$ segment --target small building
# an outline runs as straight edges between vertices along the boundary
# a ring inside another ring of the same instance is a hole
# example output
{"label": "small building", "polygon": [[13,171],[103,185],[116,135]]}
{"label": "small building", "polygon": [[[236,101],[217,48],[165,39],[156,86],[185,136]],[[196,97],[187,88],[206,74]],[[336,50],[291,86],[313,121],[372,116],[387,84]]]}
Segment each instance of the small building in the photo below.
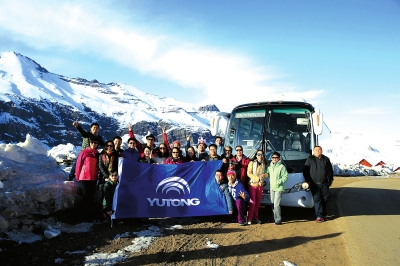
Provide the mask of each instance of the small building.
{"label": "small building", "polygon": [[374,166],[379,166],[383,167],[387,164],[385,162],[381,161],[379,162]]}
{"label": "small building", "polygon": [[378,161],[380,162],[374,165],[377,166],[379,166],[383,168],[384,166],[385,168],[386,163],[382,161]]}
{"label": "small building", "polygon": [[368,167],[372,167],[372,163],[371,165],[367,160],[363,159],[358,163],[361,165]]}

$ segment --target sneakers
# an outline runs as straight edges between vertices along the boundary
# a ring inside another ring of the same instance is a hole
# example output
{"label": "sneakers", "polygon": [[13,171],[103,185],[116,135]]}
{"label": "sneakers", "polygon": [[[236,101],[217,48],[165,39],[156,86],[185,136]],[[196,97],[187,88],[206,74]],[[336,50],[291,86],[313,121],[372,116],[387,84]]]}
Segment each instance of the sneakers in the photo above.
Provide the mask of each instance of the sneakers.
{"label": "sneakers", "polygon": [[282,225],[282,222],[275,222],[274,225]]}
{"label": "sneakers", "polygon": [[252,224],[252,221],[248,221],[247,224],[250,225]]}
{"label": "sneakers", "polygon": [[239,226],[244,226],[245,225],[244,222],[239,222]]}
{"label": "sneakers", "polygon": [[326,220],[322,217],[318,217],[316,220],[317,223],[320,223],[325,221]]}
{"label": "sneakers", "polygon": [[255,224],[261,224],[261,220],[257,219],[255,220],[250,221]]}

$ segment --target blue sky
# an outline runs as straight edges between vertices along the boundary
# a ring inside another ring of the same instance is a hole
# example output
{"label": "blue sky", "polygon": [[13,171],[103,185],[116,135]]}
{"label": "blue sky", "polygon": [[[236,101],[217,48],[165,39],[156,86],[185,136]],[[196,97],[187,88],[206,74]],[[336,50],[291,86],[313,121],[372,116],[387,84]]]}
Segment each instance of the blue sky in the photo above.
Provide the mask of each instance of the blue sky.
{"label": "blue sky", "polygon": [[132,85],[143,91],[199,105],[213,103],[223,111],[229,111],[238,104],[275,98],[281,95],[300,96],[322,110],[326,123],[333,132],[343,132],[369,134],[374,137],[391,134],[399,140],[400,124],[399,114],[400,86],[400,1],[389,0],[317,1],[158,1],[149,0],[137,1],[35,1],[0,1],[0,51],[16,51],[33,59],[52,72],[70,77],[79,77],[102,82],[120,82]]}

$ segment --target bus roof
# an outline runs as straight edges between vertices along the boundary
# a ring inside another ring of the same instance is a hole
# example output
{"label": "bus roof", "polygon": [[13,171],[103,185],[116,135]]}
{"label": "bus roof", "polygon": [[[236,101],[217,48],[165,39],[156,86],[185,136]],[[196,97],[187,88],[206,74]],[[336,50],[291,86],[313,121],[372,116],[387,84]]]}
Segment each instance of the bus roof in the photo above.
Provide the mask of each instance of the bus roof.
{"label": "bus roof", "polygon": [[246,107],[266,106],[270,105],[271,106],[293,106],[304,107],[310,110],[310,111],[314,111],[314,107],[309,103],[307,103],[303,98],[302,101],[284,100],[280,100],[266,101],[262,102],[248,103],[237,106],[232,110],[234,110]]}

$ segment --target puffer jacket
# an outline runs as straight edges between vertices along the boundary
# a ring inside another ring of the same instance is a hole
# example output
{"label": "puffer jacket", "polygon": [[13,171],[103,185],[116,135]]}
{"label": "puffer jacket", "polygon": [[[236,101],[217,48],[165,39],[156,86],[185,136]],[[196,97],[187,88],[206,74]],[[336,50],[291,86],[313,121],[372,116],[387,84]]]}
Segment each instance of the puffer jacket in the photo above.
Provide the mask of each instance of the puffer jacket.
{"label": "puffer jacket", "polygon": [[286,167],[281,163],[283,162],[279,161],[275,163],[272,163],[268,166],[267,171],[269,179],[270,185],[270,190],[275,191],[284,191],[284,184],[288,179],[288,173]]}
{"label": "puffer jacket", "polygon": [[98,178],[98,160],[99,154],[97,150],[92,149],[89,147],[85,149],[80,153],[76,162],[76,168],[75,172],[77,181],[96,181]]}
{"label": "puffer jacket", "polygon": [[178,159],[172,159],[174,158],[171,157],[167,158],[164,162],[164,164],[181,164],[185,162],[180,158]]}

